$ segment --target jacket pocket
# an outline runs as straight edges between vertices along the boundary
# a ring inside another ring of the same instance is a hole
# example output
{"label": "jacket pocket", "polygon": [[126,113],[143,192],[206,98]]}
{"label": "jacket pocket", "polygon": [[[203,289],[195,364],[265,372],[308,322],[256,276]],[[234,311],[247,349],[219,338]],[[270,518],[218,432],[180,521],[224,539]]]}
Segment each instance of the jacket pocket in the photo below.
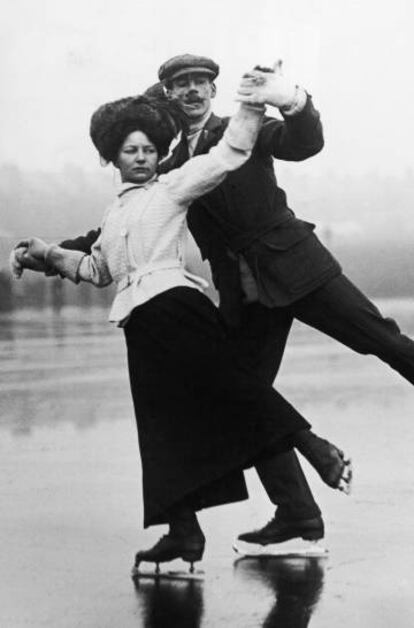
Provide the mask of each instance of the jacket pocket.
{"label": "jacket pocket", "polygon": [[271,294],[281,288],[285,293],[294,297],[302,296],[319,285],[334,272],[339,272],[341,267],[329,251],[312,232],[308,230],[308,236],[299,241],[290,240],[288,247],[287,242],[283,243],[284,249],[273,246],[264,245],[261,251],[257,253],[255,261],[257,272],[257,277],[260,284],[266,287],[266,291]]}
{"label": "jacket pocket", "polygon": [[315,228],[314,224],[299,220],[295,220],[293,224],[284,224],[262,235],[258,243],[261,248],[268,249],[271,251],[284,251],[289,249],[301,241],[309,237],[313,232]]}

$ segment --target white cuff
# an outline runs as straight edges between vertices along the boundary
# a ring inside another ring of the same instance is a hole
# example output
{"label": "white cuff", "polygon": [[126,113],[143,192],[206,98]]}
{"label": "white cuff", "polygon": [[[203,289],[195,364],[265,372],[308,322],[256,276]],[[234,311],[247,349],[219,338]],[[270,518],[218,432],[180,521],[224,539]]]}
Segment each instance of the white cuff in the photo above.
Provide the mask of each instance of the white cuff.
{"label": "white cuff", "polygon": [[237,150],[246,151],[252,150],[257,138],[258,134],[264,115],[265,107],[261,105],[253,105],[241,103],[238,111],[232,117],[226,130],[225,135],[227,141],[231,147]]}
{"label": "white cuff", "polygon": [[52,267],[62,275],[68,278],[75,283],[79,283],[80,279],[78,273],[79,266],[82,260],[86,255],[84,252],[64,249],[55,244],[51,244],[48,248],[45,254],[45,260],[46,264]]}

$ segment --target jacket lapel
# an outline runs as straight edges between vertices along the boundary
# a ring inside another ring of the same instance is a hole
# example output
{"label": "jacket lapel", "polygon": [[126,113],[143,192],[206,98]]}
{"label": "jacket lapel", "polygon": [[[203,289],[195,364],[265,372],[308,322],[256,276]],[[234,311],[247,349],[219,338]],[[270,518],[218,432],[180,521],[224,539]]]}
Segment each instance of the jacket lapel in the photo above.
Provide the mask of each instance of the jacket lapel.
{"label": "jacket lapel", "polygon": [[204,127],[201,133],[194,151],[194,156],[208,152],[208,150],[218,142],[224,130],[225,126],[223,119],[213,114],[211,114]]}
{"label": "jacket lapel", "polygon": [[[199,139],[195,148],[194,155],[204,154],[219,141],[227,124],[227,119],[223,119],[212,113],[200,134]],[[189,156],[187,140],[184,134],[181,139],[174,148],[170,157],[161,163],[159,169],[160,174],[168,172],[179,167],[188,160]]]}
{"label": "jacket lapel", "polygon": [[169,157],[160,163],[159,168],[159,172],[162,174],[174,169],[178,168],[182,165],[188,160],[189,156],[187,140],[184,134],[182,134],[181,140],[177,143]]}

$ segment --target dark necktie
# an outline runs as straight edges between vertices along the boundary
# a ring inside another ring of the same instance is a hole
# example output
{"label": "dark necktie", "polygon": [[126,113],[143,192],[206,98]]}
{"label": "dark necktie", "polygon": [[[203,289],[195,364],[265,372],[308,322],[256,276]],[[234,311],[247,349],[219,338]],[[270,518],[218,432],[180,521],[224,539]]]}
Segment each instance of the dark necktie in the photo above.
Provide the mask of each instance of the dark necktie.
{"label": "dark necktie", "polygon": [[187,161],[190,157],[189,152],[187,139],[185,135],[183,134],[180,141],[173,152],[174,167],[179,167]]}

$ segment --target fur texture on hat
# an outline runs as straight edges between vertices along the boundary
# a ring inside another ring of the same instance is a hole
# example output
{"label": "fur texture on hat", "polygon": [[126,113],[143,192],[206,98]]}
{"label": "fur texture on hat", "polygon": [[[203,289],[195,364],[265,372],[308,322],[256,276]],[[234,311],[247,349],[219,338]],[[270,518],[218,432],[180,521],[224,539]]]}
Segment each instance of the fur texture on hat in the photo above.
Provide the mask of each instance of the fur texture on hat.
{"label": "fur texture on hat", "polygon": [[164,86],[162,82],[157,82],[149,87],[145,90],[144,95],[152,98],[156,98],[162,100],[167,100],[167,98],[166,94],[164,90]]}
{"label": "fur texture on hat", "polygon": [[167,154],[170,143],[182,127],[183,114],[175,104],[170,102],[165,98],[157,98],[145,96],[129,97],[105,104],[98,108],[92,116],[90,126],[90,136],[101,157],[107,162],[115,162],[121,147],[126,137],[134,131],[142,131],[156,147],[160,158]]}

